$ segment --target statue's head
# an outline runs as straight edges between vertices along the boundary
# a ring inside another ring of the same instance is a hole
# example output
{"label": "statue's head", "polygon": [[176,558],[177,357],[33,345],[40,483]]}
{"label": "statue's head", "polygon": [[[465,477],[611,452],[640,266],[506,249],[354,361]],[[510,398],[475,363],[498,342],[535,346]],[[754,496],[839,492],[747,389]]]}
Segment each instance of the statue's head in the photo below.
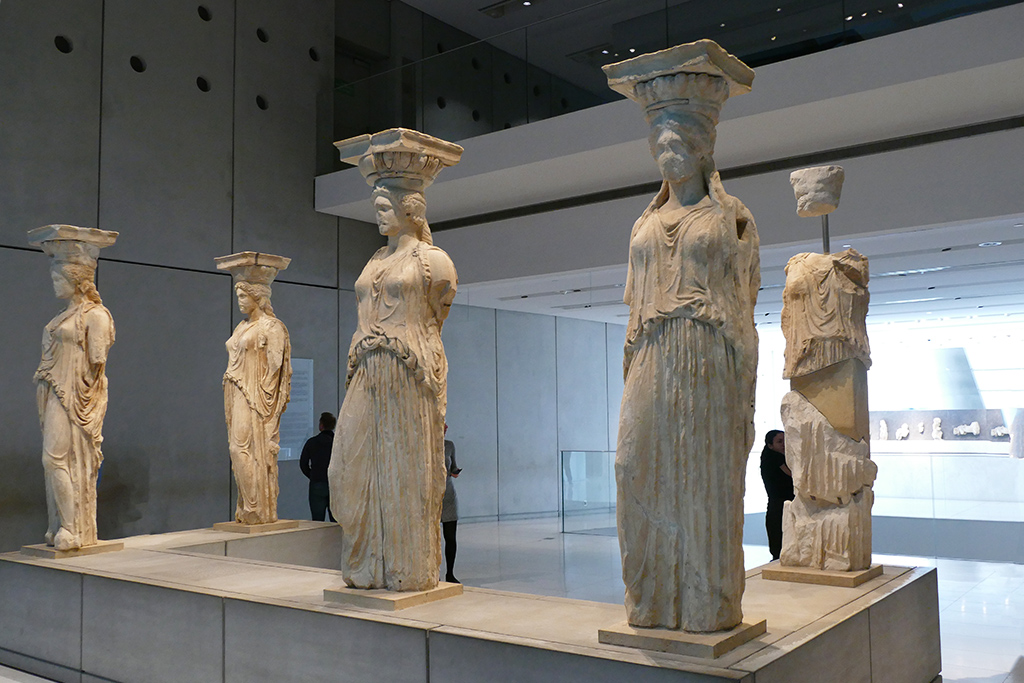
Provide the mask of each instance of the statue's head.
{"label": "statue's head", "polygon": [[380,182],[375,186],[372,196],[377,223],[381,235],[390,236],[406,233],[415,235],[418,240],[432,245],[432,237],[426,218],[426,203],[422,191],[412,190]]}
{"label": "statue's head", "polygon": [[240,311],[248,317],[257,309],[266,315],[275,316],[271,303],[271,289],[269,285],[257,284],[238,280],[235,284],[235,291]]}

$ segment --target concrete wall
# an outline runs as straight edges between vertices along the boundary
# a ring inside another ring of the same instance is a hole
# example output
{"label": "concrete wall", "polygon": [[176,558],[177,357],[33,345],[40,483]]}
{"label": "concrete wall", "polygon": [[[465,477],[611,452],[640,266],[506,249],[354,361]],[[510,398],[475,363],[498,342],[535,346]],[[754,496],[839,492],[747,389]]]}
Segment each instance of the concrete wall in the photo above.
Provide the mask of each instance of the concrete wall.
{"label": "concrete wall", "polygon": [[[117,340],[107,363],[110,392],[99,495],[99,527],[103,538],[206,526],[231,517],[231,482],[220,383],[236,309],[228,276],[215,270],[213,257],[243,250],[263,250],[294,259],[273,288],[275,311],[291,332],[294,357],[314,359],[315,412],[336,411],[343,391],[341,374],[354,324],[353,280],[380,240],[372,226],[313,211],[313,177],[331,163],[334,3],[330,0],[306,0],[300,8],[272,0],[154,0],[143,4],[129,0],[4,0],[0,5],[0,247],[0,286],[2,293],[0,424],[4,424],[0,453],[0,552],[43,540],[45,509],[39,430],[31,378],[38,361],[41,329],[60,308],[51,291],[46,257],[27,246],[25,231],[54,222],[120,231],[118,242],[102,254],[97,285],[116,322]],[[307,515],[305,483],[295,462],[282,462],[281,514]]]}
{"label": "concrete wall", "polygon": [[560,504],[560,452],[566,450],[614,450],[622,388],[621,367],[624,326],[459,305],[454,307],[442,334],[449,362],[448,438],[456,444],[457,459],[464,471],[457,483],[461,518],[508,518],[556,514]]}

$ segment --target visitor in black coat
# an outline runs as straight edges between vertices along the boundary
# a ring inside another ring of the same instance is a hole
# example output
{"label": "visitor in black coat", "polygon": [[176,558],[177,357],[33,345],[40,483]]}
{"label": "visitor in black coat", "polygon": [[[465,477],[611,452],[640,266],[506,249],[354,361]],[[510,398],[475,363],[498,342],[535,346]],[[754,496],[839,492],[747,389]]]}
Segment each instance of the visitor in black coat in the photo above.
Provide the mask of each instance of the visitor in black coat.
{"label": "visitor in black coat", "polygon": [[309,502],[312,521],[325,521],[325,515],[329,516],[331,523],[336,521],[330,511],[330,489],[327,474],[332,452],[336,419],[332,413],[325,412],[320,415],[319,426],[319,433],[306,441],[300,456],[300,469],[309,480]]}
{"label": "visitor in black coat", "polygon": [[779,560],[782,547],[782,526],[784,503],[794,499],[792,472],[786,464],[785,453],[785,433],[779,430],[770,430],[765,437],[765,446],[761,453],[760,468],[768,499],[766,518],[766,528],[772,560]]}

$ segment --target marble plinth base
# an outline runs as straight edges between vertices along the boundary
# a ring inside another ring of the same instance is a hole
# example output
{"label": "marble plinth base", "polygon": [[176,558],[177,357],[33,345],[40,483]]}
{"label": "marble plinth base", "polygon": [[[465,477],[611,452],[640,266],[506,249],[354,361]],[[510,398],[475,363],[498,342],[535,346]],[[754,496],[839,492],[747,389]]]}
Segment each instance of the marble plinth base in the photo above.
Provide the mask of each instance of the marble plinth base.
{"label": "marble plinth base", "polygon": [[602,643],[711,659],[719,658],[726,653],[766,632],[766,619],[752,624],[744,622],[731,630],[708,633],[697,633],[684,631],[652,628],[641,628],[630,626],[627,621],[606,629],[599,629],[598,640]]}
{"label": "marble plinth base", "polygon": [[818,569],[806,567],[790,567],[778,565],[774,562],[763,567],[761,573],[763,580],[784,581],[851,588],[856,587],[882,574],[883,569],[882,565],[873,565],[867,569],[858,571],[835,571]]}
{"label": "marble plinth base", "polygon": [[260,524],[245,524],[237,522],[220,522],[213,525],[213,530],[247,534],[254,534],[298,528],[299,524],[298,520],[279,520],[275,522]]}
{"label": "marble plinth base", "polygon": [[124,547],[124,543],[120,541],[99,541],[95,544],[72,550],[60,550],[45,544],[38,544],[23,546],[20,553],[34,557],[53,559],[69,558],[111,552],[121,551]]}
{"label": "marble plinth base", "polygon": [[383,589],[362,589],[347,587],[324,589],[324,601],[355,607],[388,611],[396,611],[464,594],[462,584],[440,582],[437,587],[424,591],[390,591]]}
{"label": "marble plinth base", "polygon": [[298,529],[248,535],[204,529],[126,538],[123,552],[59,559],[34,558],[19,552],[0,554],[0,663],[63,683],[94,681],[145,681],[149,683],[321,680],[442,681],[456,683],[556,680],[560,683],[700,681],[704,683],[769,682],[814,683],[928,683],[940,672],[937,570],[885,566],[882,575],[853,588],[763,580],[761,567],[747,571],[742,611],[750,622],[767,621],[767,632],[713,659],[599,643],[598,630],[626,619],[624,605],[525,594],[467,586],[459,599],[434,601],[393,613],[324,601],[324,592],[344,584],[336,565],[342,534],[338,524],[301,521]]}

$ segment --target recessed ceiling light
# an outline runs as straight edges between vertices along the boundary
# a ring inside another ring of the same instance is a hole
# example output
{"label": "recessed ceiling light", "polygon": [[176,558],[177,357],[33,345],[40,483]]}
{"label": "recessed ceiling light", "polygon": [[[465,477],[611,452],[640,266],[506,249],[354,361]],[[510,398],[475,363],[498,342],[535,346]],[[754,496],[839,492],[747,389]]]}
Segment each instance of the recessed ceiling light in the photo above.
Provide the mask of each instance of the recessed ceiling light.
{"label": "recessed ceiling light", "polygon": [[531,4],[530,0],[524,0],[522,4],[524,5],[522,6],[531,6],[532,2]]}
{"label": "recessed ceiling light", "polygon": [[631,53],[635,53],[635,48],[630,48],[629,51]]}
{"label": "recessed ceiling light", "polygon": [[978,244],[979,247],[991,247],[1000,246],[1003,242],[995,241],[990,241],[984,242]]}
{"label": "recessed ceiling light", "polygon": [[1024,223],[1015,223],[1013,227],[1018,228],[1024,228]]}
{"label": "recessed ceiling light", "polygon": [[605,50],[602,50],[601,53],[605,55],[609,54],[609,52],[606,48]]}
{"label": "recessed ceiling light", "polygon": [[850,248],[853,246],[850,244],[844,244],[843,247],[846,248]]}

